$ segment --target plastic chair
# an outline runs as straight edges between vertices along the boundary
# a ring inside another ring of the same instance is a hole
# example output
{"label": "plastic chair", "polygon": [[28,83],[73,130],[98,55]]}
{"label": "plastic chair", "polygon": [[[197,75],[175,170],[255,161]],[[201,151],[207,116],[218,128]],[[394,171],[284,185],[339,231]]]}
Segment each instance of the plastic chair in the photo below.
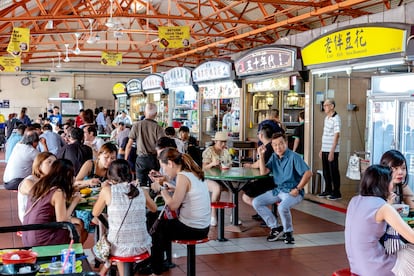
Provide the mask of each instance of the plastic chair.
{"label": "plastic chair", "polygon": [[195,276],[196,274],[196,262],[195,255],[196,257],[196,252],[195,248],[196,244],[199,244],[208,242],[209,241],[208,237],[200,240],[173,240],[174,243],[187,245],[187,275],[190,276]]}
{"label": "plastic chair", "polygon": [[228,202],[212,202],[211,205],[212,208],[214,208],[218,209],[218,225],[217,223],[218,231],[218,236],[217,240],[221,242],[229,240],[224,237],[224,209],[227,208],[235,208],[236,205],[234,203]]}

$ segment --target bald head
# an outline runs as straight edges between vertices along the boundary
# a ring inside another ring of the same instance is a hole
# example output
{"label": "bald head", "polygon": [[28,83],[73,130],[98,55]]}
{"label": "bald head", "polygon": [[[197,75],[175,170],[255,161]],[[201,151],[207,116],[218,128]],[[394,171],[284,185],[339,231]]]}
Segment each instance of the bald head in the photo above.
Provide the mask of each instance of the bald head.
{"label": "bald head", "polygon": [[157,106],[153,103],[147,103],[145,107],[145,117],[149,119],[155,119],[155,118],[157,114]]}

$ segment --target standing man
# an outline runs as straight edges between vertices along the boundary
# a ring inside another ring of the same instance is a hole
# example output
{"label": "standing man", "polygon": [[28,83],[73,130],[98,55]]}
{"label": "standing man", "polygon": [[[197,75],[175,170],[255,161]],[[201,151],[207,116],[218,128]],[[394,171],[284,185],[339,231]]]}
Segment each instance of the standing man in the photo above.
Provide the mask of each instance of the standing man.
{"label": "standing man", "polygon": [[[289,244],[294,243],[292,218],[290,209],[295,205],[301,202],[304,196],[304,187],[309,181],[312,176],[311,170],[300,155],[288,149],[286,135],[280,132],[273,134],[271,142],[274,152],[266,164],[265,161],[266,146],[263,145],[258,148],[260,174],[267,174],[272,172],[273,180],[276,185],[273,189],[266,192],[254,198],[252,202],[253,207],[271,230],[266,240],[270,242],[278,240],[284,236],[284,243]],[[280,227],[276,218],[268,206],[279,201],[278,211],[282,224]]]}
{"label": "standing man", "polygon": [[58,126],[62,125],[62,117],[60,113],[60,108],[58,106],[54,106],[53,109],[52,113],[49,117],[50,122],[52,125],[55,131]]}
{"label": "standing man", "polygon": [[133,142],[136,141],[137,151],[137,156],[135,164],[136,172],[136,176],[141,186],[147,186],[150,182],[148,175],[151,170],[159,170],[160,166],[157,157],[157,152],[155,147],[158,139],[165,136],[165,131],[155,120],[157,113],[157,106],[153,103],[147,103],[145,107],[145,119],[137,122],[133,125],[128,137],[129,137],[125,150],[125,160],[127,160],[132,147]]}
{"label": "standing man", "polygon": [[106,126],[106,118],[105,120],[106,108],[105,110],[102,106],[100,107],[99,108],[99,112],[96,118],[96,123],[98,127],[98,133],[103,134],[107,132],[105,132]]}
{"label": "standing man", "polygon": [[295,128],[293,135],[294,140],[293,151],[299,153],[303,158],[304,152],[304,121],[305,115],[304,111],[301,111],[299,114],[298,118],[300,125]]}
{"label": "standing man", "polygon": [[320,197],[326,197],[330,200],[336,200],[341,199],[340,184],[340,178],[338,162],[339,152],[341,121],[340,117],[335,110],[335,101],[332,99],[326,99],[323,105],[324,111],[326,115],[324,122],[324,125],[322,139],[322,146],[319,155],[322,160],[323,174],[326,185],[325,191],[318,195]]}

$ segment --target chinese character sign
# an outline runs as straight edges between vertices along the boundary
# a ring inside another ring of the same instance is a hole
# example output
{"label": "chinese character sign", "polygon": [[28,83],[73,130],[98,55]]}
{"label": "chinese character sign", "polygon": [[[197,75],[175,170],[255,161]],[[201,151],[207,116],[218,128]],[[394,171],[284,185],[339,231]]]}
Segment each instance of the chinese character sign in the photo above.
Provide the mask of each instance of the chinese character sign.
{"label": "chinese character sign", "polygon": [[0,57],[0,72],[17,72],[21,70],[21,58],[19,57]]}
{"label": "chinese character sign", "polygon": [[387,54],[397,53],[405,51],[405,42],[406,30],[394,28],[373,26],[365,26],[346,29],[328,34],[315,40],[303,48],[302,53],[303,62],[305,66],[327,63],[331,62],[361,58]]}
{"label": "chinese character sign", "polygon": [[30,38],[30,29],[28,28],[18,28],[14,27],[11,36],[10,41],[7,48],[7,52],[14,56],[18,56],[23,52],[28,52],[29,50]]}
{"label": "chinese character sign", "polygon": [[243,56],[239,59],[235,61],[236,75],[241,76],[259,74],[269,72],[282,71],[284,70],[289,71],[293,70],[294,63],[294,59],[295,51],[287,49],[279,48],[263,48],[250,52]]}
{"label": "chinese character sign", "polygon": [[120,53],[114,53],[106,52],[102,52],[101,55],[101,63],[102,65],[113,66],[120,66],[122,63],[122,54]]}
{"label": "chinese character sign", "polygon": [[158,28],[159,40],[159,44],[160,48],[179,48],[188,47],[190,43],[190,27],[188,26],[172,26],[164,27],[160,26]]}

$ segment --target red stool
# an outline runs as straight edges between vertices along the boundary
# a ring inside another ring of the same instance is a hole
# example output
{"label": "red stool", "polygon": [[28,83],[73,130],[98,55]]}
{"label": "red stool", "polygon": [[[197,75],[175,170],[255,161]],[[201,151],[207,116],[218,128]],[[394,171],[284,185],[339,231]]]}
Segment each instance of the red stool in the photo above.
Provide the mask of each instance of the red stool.
{"label": "red stool", "polygon": [[351,273],[350,268],[342,268],[344,269],[340,269],[334,272],[333,272],[332,276],[358,276],[355,274]]}
{"label": "red stool", "polygon": [[195,260],[196,254],[195,245],[208,242],[210,240],[207,238],[205,238],[201,240],[173,240],[174,243],[187,245],[187,275],[191,276],[195,276],[196,274],[196,258]]}
{"label": "red stool", "polygon": [[224,209],[227,208],[235,208],[236,205],[234,203],[228,202],[212,202],[211,205],[212,208],[218,209],[218,226],[217,224],[218,230],[218,238],[217,240],[221,242],[229,240],[224,237]]}
{"label": "red stool", "polygon": [[133,264],[144,260],[150,257],[150,256],[149,252],[148,252],[141,253],[143,254],[133,256],[125,257],[115,256],[111,256],[110,259],[111,263],[114,262],[121,262],[123,263],[124,271],[124,276],[130,276],[134,274],[132,270],[133,270]]}

